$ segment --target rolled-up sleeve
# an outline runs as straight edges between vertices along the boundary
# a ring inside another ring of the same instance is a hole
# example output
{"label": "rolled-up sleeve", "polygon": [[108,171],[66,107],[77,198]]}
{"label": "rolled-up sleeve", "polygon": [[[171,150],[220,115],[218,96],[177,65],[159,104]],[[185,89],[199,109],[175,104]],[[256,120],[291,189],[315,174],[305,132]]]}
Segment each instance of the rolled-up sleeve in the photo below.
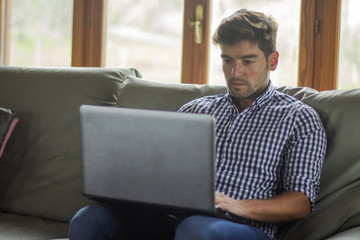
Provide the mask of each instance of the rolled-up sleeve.
{"label": "rolled-up sleeve", "polygon": [[307,107],[305,107],[298,112],[297,119],[294,124],[293,129],[293,133],[290,139],[290,143],[285,157],[284,174],[283,184],[286,191],[297,191],[306,195],[309,199],[313,208],[320,186],[320,176],[326,151],[327,139],[325,131],[321,121],[314,109]]}

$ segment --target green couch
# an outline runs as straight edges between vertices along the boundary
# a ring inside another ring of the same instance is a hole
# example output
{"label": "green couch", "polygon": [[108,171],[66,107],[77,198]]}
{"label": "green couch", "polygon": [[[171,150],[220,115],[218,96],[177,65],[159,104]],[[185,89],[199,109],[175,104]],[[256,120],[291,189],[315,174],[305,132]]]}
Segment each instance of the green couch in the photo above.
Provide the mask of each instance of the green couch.
{"label": "green couch", "polygon": [[[226,87],[220,86],[160,83],[155,81],[143,80],[140,73],[134,69],[110,68],[58,68],[16,67],[0,66],[0,107],[16,110],[16,115],[20,120],[7,144],[3,155],[0,159],[0,240],[20,239],[29,240],[67,238],[68,222],[78,209],[93,202],[82,195],[79,117],[79,108],[82,104],[112,106],[175,111],[186,102],[201,96],[218,94],[226,92]],[[284,225],[278,237],[282,239],[350,239],[360,239],[360,90],[318,92],[308,88],[296,88],[280,87],[278,91],[283,91],[302,100],[316,109],[322,119],[328,135],[328,149],[321,180],[321,191],[317,200],[316,210],[303,220]]]}

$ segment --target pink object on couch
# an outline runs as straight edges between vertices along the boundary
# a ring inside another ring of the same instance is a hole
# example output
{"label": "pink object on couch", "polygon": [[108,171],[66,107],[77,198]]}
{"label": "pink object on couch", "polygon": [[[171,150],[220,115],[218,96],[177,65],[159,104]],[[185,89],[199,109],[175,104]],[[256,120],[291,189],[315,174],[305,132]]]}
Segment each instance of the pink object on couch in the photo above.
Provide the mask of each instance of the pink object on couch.
{"label": "pink object on couch", "polygon": [[5,147],[5,146],[11,135],[16,125],[19,121],[19,118],[14,118],[11,122],[11,123],[8,130],[7,131],[6,135],[3,142],[1,146],[0,153],[0,159],[4,151]]}

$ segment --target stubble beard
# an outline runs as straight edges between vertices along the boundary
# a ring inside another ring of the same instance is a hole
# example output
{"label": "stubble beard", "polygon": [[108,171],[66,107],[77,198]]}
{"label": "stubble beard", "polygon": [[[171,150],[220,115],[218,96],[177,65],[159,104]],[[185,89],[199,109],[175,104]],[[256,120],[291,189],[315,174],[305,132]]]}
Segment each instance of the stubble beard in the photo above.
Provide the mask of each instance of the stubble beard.
{"label": "stubble beard", "polygon": [[[263,84],[252,86],[247,80],[240,78],[233,78],[228,81],[228,87],[232,97],[240,100],[249,99],[249,98],[254,100],[266,90],[268,86],[269,82],[269,75],[270,71],[266,67],[262,73],[260,77],[264,79]],[[244,85],[241,88],[237,89],[232,85],[235,83],[240,83]]]}

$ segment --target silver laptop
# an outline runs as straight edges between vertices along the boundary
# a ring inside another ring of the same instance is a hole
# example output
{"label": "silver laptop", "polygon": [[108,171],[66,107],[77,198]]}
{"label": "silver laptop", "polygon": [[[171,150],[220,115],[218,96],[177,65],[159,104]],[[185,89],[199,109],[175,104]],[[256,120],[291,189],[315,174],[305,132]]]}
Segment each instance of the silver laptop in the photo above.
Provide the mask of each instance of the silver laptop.
{"label": "silver laptop", "polygon": [[82,159],[83,175],[83,193],[92,198],[102,199],[119,200],[136,203],[143,203],[160,206],[207,212],[215,212],[214,194],[215,190],[215,145],[214,120],[210,115],[147,110],[92,106],[86,105],[80,107],[81,125]]}

